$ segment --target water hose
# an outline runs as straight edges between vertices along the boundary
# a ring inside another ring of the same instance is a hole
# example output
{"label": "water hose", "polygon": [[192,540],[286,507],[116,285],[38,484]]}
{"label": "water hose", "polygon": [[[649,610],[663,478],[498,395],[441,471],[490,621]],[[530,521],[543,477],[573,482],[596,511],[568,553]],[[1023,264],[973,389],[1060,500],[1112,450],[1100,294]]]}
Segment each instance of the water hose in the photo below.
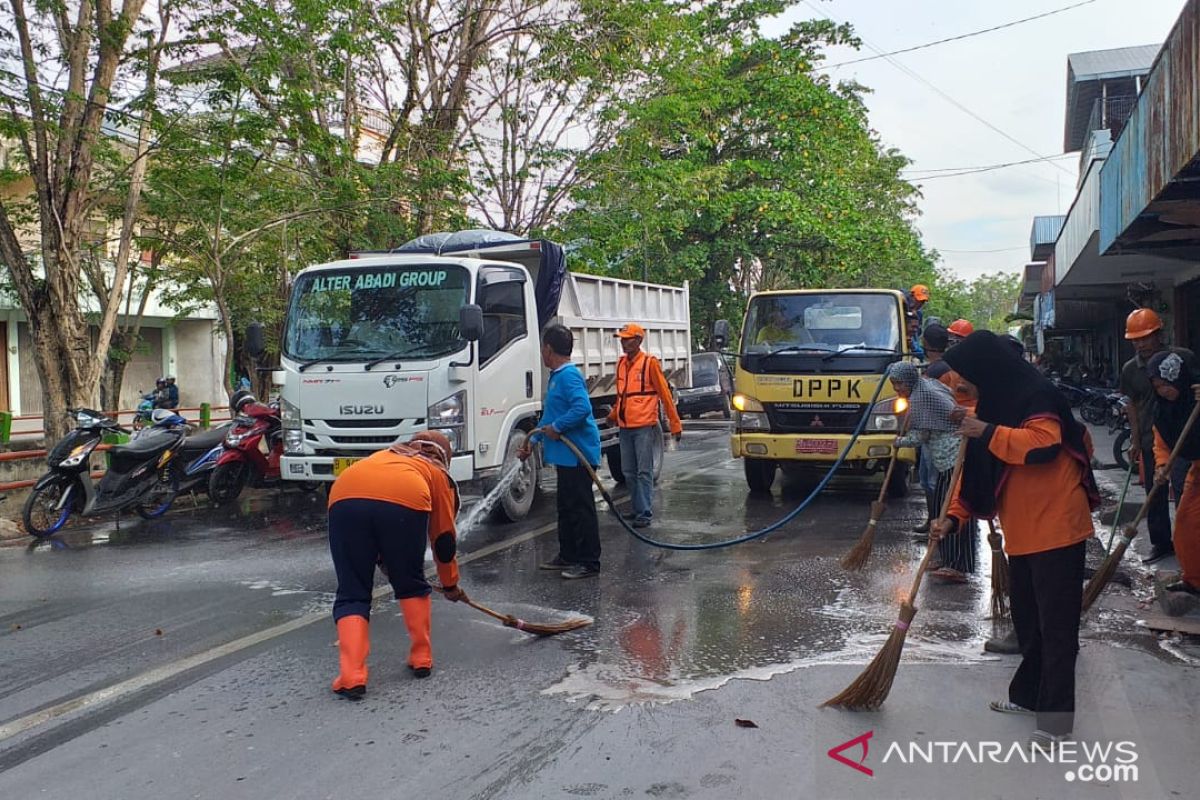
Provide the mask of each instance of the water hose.
{"label": "water hose", "polygon": [[850,439],[841,453],[821,480],[805,499],[790,512],[774,523],[757,531],[749,532],[737,537],[723,541],[700,544],[683,544],[664,542],[650,538],[633,527],[619,512],[612,497],[593,468],[574,443],[564,434],[559,439],[570,449],[589,474],[616,519],[634,537],[645,544],[662,549],[681,551],[696,551],[718,549],[748,542],[768,535],[778,530],[791,521],[809,506],[826,486],[836,472],[844,463],[852,449],[864,431],[868,420],[887,379],[885,375],[880,377],[876,389]]}

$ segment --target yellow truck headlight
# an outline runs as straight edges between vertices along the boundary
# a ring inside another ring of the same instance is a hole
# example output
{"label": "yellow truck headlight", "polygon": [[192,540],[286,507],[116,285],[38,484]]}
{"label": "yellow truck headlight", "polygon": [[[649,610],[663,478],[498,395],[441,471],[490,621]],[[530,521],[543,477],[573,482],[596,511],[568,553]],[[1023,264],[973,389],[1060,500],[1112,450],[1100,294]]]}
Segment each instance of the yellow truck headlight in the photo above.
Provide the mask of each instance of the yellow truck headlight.
{"label": "yellow truck headlight", "polygon": [[737,392],[733,397],[732,402],[735,409],[740,412],[756,412],[761,413],[765,410],[759,401],[746,395]]}

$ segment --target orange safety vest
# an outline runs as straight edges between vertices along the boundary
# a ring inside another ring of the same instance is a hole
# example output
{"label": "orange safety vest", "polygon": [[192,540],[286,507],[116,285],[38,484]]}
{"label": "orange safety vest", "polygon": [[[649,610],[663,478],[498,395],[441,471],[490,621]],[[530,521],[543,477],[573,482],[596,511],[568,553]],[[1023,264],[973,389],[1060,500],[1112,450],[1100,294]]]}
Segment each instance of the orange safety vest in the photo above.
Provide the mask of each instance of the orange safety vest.
{"label": "orange safety vest", "polygon": [[634,362],[631,369],[628,357],[624,356],[619,360],[617,370],[617,418],[619,426],[625,428],[638,428],[657,424],[659,416],[659,399],[657,389],[651,378],[650,366],[654,357],[641,351],[641,368],[637,369],[638,361]]}

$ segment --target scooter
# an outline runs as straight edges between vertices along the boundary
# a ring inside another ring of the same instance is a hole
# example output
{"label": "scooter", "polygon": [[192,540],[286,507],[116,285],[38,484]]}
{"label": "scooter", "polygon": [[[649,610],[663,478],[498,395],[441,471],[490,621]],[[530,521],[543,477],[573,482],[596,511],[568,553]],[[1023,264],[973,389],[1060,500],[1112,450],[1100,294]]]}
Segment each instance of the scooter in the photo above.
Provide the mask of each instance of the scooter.
{"label": "scooter", "polygon": [[[232,408],[235,418],[224,441],[224,448],[210,477],[208,492],[211,500],[218,506],[233,502],[247,486],[258,487],[282,484],[280,462],[283,451],[283,436],[279,410],[276,404],[263,404],[247,392],[236,396]],[[320,486],[320,482],[295,482],[301,491],[313,491]]]}
{"label": "scooter", "polygon": [[186,420],[171,411],[160,409],[152,414],[152,425],[127,444],[114,446],[110,451],[110,466],[97,485],[91,478],[90,458],[106,433],[130,433],[95,409],[79,409],[71,412],[76,418],[76,428],[52,450],[47,459],[50,468],[35,485],[23,508],[23,519],[27,532],[38,537],[49,536],[64,527],[72,512],[87,518],[132,509],[142,518],[151,519],[167,513],[179,491],[180,473],[176,458],[186,435]]}
{"label": "scooter", "polygon": [[180,484],[180,494],[195,492],[207,493],[211,475],[224,448],[224,441],[232,425],[227,424],[210,430],[188,436],[184,441],[179,456],[180,461],[184,466]]}

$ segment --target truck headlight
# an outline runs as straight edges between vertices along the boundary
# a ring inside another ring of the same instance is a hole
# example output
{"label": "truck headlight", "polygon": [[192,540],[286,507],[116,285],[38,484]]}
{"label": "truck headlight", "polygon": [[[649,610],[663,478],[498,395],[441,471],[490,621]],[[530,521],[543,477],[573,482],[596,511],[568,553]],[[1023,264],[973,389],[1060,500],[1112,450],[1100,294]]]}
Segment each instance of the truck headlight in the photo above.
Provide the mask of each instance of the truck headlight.
{"label": "truck headlight", "polygon": [[878,432],[897,432],[900,428],[900,418],[908,410],[908,402],[905,398],[897,396],[876,403],[871,410],[867,426],[867,431]]}
{"label": "truck headlight", "polygon": [[299,407],[291,403],[285,398],[280,398],[280,411],[281,427],[286,430],[291,429],[299,430],[301,427],[301,417]]}
{"label": "truck headlight", "polygon": [[456,393],[428,407],[427,416],[427,428],[432,431],[436,430],[447,436],[455,452],[461,452],[463,443],[463,429],[465,425],[467,410],[465,390]]}
{"label": "truck headlight", "polygon": [[303,432],[299,429],[289,429],[284,432],[284,449],[287,454],[292,455],[298,455],[303,453]]}
{"label": "truck headlight", "polygon": [[762,412],[735,412],[735,425],[736,429],[744,431],[768,431],[770,428],[769,420],[766,413]]}
{"label": "truck headlight", "polygon": [[732,402],[735,409],[740,412],[765,412],[764,408],[760,402],[753,398],[740,393],[734,394]]}

